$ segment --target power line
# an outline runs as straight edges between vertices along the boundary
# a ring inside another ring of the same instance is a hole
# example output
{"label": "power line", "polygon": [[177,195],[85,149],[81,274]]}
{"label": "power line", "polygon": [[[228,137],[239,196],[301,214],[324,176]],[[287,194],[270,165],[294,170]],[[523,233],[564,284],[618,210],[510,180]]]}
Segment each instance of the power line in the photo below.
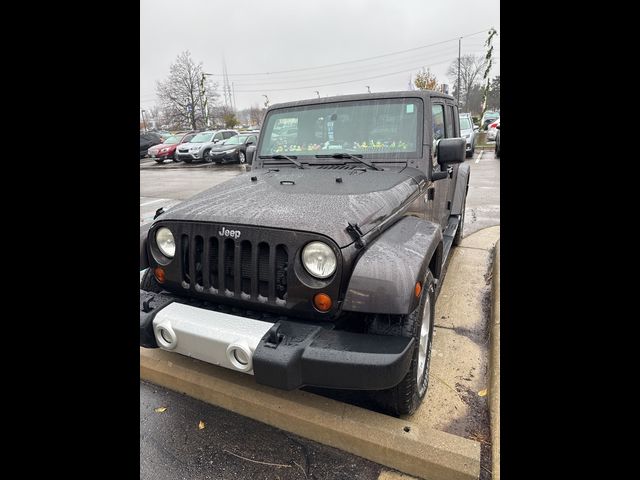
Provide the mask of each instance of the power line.
{"label": "power line", "polygon": [[[456,41],[460,38],[470,37],[481,33],[485,33],[488,29],[482,29],[484,30],[461,36],[458,36],[452,39],[441,41],[426,45],[375,56],[366,58],[318,66],[287,70],[268,72],[241,73],[231,74],[227,74],[231,76],[248,76],[269,75],[287,73],[325,68],[353,63],[356,63],[391,56],[439,45],[453,41]],[[215,76],[224,76],[224,74],[208,74]]]}
{"label": "power line", "polygon": [[279,91],[292,90],[309,89],[327,86],[331,86],[344,84],[358,82],[366,80],[380,78],[413,71],[420,68],[427,67],[450,62],[452,60],[448,59],[443,61],[430,64],[431,65],[421,65],[411,68],[385,74],[374,76],[339,82],[325,84],[309,85],[302,87],[276,88],[270,88],[255,90],[237,90],[238,93],[248,93],[268,91]]}
{"label": "power line", "polygon": [[277,80],[258,82],[235,82],[235,85],[240,87],[253,86],[274,85],[292,83],[309,82],[340,77],[344,77],[345,75],[377,73],[381,70],[393,68],[394,69],[405,67],[419,63],[426,63],[446,56],[447,58],[453,55],[453,51],[450,47],[449,51],[442,51],[435,55],[431,56],[426,56],[422,55],[414,58],[398,59],[394,61],[389,61],[372,65],[357,67],[355,71],[353,68],[348,68],[335,72],[318,75],[314,75],[293,79],[289,78],[281,80]]}

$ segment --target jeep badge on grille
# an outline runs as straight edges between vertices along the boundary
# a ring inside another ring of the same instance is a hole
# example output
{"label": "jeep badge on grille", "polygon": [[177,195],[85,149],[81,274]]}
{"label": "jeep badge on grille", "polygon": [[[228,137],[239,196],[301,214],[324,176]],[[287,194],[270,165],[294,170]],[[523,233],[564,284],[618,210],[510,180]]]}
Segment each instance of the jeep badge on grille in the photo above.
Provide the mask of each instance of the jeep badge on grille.
{"label": "jeep badge on grille", "polygon": [[236,239],[237,239],[241,236],[241,232],[238,230],[230,230],[224,227],[221,227],[220,231],[218,233],[219,236],[224,237],[230,237]]}

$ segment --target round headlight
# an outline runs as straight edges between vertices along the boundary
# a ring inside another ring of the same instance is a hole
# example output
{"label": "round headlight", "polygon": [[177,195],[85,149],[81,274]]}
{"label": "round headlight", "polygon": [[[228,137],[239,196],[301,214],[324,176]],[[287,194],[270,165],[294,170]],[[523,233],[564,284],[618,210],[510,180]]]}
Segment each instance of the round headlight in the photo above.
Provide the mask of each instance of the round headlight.
{"label": "round headlight", "polygon": [[302,252],[302,262],[306,270],[314,277],[322,279],[330,277],[335,272],[337,265],[336,257],[332,249],[324,243],[316,241],[310,243],[305,246]]}
{"label": "round headlight", "polygon": [[155,238],[156,238],[156,243],[159,249],[165,256],[169,258],[173,258],[175,254],[175,249],[176,249],[174,237],[172,233],[167,227],[162,227],[157,230]]}

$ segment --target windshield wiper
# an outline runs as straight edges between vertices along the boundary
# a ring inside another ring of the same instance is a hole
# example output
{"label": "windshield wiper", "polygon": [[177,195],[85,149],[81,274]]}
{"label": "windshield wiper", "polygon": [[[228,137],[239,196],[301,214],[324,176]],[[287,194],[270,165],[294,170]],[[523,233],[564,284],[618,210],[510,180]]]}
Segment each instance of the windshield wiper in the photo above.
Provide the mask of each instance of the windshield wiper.
{"label": "windshield wiper", "polygon": [[383,170],[372,163],[362,158],[362,155],[357,156],[345,152],[343,153],[337,153],[330,155],[314,155],[318,158],[331,158],[342,159],[346,158],[353,159],[369,167],[379,171]]}
{"label": "windshield wiper", "polygon": [[302,169],[304,168],[302,164],[296,160],[297,156],[290,156],[279,154],[278,155],[264,156],[259,156],[259,158],[264,159],[284,159],[288,160],[293,163],[299,168]]}

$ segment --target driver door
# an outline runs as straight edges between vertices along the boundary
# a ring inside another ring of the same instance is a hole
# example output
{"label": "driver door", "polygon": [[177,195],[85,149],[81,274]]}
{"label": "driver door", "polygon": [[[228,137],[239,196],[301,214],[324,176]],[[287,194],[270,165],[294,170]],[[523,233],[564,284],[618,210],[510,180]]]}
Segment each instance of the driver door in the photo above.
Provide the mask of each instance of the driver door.
{"label": "driver door", "polygon": [[[437,161],[437,145],[440,139],[453,137],[453,128],[451,124],[451,120],[446,114],[445,105],[444,101],[435,97],[432,101],[432,121],[433,131],[432,166],[432,172],[447,172],[447,167],[442,167]],[[439,223],[443,229],[447,227],[449,212],[447,205],[451,180],[448,174],[445,178],[433,182],[434,193],[433,208],[433,220]]]}

